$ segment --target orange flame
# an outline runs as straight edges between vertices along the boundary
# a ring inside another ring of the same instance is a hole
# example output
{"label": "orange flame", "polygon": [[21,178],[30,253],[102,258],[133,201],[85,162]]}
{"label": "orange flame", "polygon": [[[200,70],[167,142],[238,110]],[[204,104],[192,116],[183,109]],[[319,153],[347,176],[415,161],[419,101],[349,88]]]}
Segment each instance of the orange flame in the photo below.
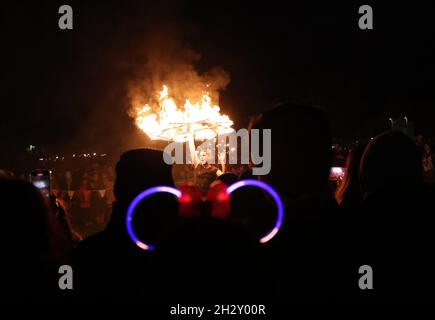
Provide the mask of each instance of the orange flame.
{"label": "orange flame", "polygon": [[220,113],[220,107],[212,104],[211,98],[207,93],[203,94],[201,101],[192,103],[186,98],[183,108],[179,108],[175,102],[169,95],[169,91],[167,86],[163,84],[163,88],[159,95],[157,113],[147,104],[141,108],[137,108],[136,121],[137,126],[153,140],[163,140],[181,142],[192,140],[206,140],[214,138],[218,135],[231,133],[233,122],[228,116]]}

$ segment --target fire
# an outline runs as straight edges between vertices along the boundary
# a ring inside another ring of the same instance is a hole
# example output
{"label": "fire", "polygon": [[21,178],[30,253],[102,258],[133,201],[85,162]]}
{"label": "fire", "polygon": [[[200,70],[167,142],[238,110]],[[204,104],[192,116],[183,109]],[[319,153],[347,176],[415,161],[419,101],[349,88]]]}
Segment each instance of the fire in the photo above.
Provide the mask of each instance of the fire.
{"label": "fire", "polygon": [[173,98],[170,97],[168,87],[164,84],[162,91],[159,93],[158,106],[153,108],[147,104],[142,107],[137,109],[136,120],[137,126],[153,140],[161,140],[183,142],[194,140],[205,140],[212,139],[218,135],[227,134],[232,132],[233,121],[226,115],[220,113],[220,107],[213,104],[208,93],[204,93],[200,101],[192,102],[186,99],[183,108],[178,107]]}

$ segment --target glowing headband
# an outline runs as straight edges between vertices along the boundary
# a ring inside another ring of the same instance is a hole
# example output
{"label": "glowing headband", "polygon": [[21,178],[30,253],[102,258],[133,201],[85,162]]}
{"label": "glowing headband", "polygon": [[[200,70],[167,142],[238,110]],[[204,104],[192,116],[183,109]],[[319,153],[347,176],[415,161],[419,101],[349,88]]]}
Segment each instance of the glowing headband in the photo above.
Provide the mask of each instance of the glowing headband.
{"label": "glowing headband", "polygon": [[158,193],[169,193],[174,195],[178,198],[182,197],[181,196],[181,192],[177,189],[171,187],[165,186],[157,186],[145,190],[138,195],[134,199],[129,206],[127,211],[126,220],[126,226],[128,234],[131,240],[139,247],[144,250],[148,250],[152,251],[156,248],[154,246],[146,244],[139,239],[133,231],[132,222],[133,215],[136,207],[143,199],[153,194]]}
{"label": "glowing headband", "polygon": [[281,227],[283,221],[284,215],[284,206],[282,201],[280,197],[276,191],[268,184],[258,180],[248,179],[246,180],[242,180],[233,184],[227,188],[227,192],[230,194],[234,191],[242,187],[249,186],[253,186],[261,188],[265,191],[272,197],[275,202],[277,206],[277,218],[274,226],[272,230],[267,234],[260,239],[260,243],[265,243],[269,241],[277,234]]}
{"label": "glowing headband", "polygon": [[[127,232],[130,238],[136,245],[142,249],[151,251],[156,250],[154,246],[146,244],[140,240],[133,231],[132,220],[134,212],[138,204],[145,198],[156,193],[169,193],[174,195],[178,198],[182,197],[181,191],[172,187],[164,186],[157,186],[145,190],[133,199],[128,208],[126,218],[126,224]],[[279,195],[271,186],[261,181],[249,179],[237,182],[228,187],[226,191],[230,194],[241,187],[252,186],[259,187],[268,193],[274,200],[277,206],[277,218],[273,229],[260,239],[260,243],[265,243],[269,241],[277,234],[281,227],[284,216],[284,205]]]}

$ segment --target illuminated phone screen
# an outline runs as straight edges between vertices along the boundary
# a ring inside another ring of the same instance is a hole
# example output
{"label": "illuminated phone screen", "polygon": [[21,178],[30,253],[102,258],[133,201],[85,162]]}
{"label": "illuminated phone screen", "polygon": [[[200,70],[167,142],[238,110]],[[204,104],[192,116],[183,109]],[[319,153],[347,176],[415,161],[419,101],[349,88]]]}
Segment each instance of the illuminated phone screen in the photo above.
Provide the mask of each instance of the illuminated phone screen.
{"label": "illuminated phone screen", "polygon": [[330,180],[342,180],[344,177],[346,170],[346,168],[340,167],[332,167],[330,171]]}
{"label": "illuminated phone screen", "polygon": [[49,197],[51,193],[51,172],[49,171],[35,171],[30,174],[30,180],[33,185],[40,190],[44,197]]}

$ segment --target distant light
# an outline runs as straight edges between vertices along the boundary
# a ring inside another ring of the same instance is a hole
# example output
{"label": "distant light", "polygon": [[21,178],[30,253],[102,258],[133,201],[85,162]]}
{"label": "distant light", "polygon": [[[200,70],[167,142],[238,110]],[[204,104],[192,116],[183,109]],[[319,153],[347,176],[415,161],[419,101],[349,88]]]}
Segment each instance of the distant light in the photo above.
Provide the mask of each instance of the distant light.
{"label": "distant light", "polygon": [[43,158],[39,158],[39,161],[43,161],[44,159]]}
{"label": "distant light", "polygon": [[73,154],[72,157],[75,157],[77,155]]}
{"label": "distant light", "polygon": [[98,153],[93,153],[93,156],[96,156],[97,154]]}
{"label": "distant light", "polygon": [[34,145],[30,145],[25,149],[30,152],[34,150],[36,147]]}

